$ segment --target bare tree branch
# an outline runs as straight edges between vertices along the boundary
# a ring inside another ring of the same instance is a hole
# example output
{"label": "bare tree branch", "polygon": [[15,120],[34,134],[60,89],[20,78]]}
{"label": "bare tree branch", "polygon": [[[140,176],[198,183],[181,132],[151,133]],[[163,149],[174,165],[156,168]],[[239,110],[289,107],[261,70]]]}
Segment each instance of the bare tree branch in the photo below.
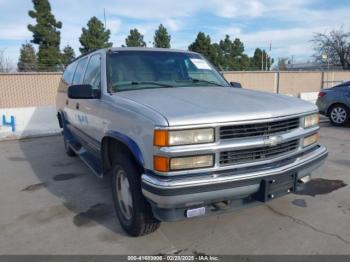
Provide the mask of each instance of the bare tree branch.
{"label": "bare tree branch", "polygon": [[340,29],[330,31],[329,33],[315,33],[313,38],[311,41],[314,45],[315,54],[314,55],[316,61],[321,62],[325,62],[322,57],[325,55],[327,56],[327,59],[330,64],[336,66],[340,66],[344,69],[350,69],[350,32],[343,31],[343,27],[338,28]]}
{"label": "bare tree branch", "polygon": [[12,71],[13,69],[11,65],[10,60],[6,57],[5,56],[5,50],[0,50],[0,73],[7,73]]}

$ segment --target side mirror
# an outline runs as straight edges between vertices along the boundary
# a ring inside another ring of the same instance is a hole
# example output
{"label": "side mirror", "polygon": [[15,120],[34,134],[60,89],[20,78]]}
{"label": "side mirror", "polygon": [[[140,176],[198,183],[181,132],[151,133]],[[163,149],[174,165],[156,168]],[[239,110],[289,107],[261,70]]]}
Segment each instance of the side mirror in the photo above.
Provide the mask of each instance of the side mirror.
{"label": "side mirror", "polygon": [[242,87],[241,83],[235,82],[230,82],[230,85],[235,88],[242,88]]}
{"label": "side mirror", "polygon": [[68,97],[72,99],[94,99],[99,98],[100,95],[98,90],[94,90],[90,84],[81,84],[79,85],[72,85],[68,87]]}

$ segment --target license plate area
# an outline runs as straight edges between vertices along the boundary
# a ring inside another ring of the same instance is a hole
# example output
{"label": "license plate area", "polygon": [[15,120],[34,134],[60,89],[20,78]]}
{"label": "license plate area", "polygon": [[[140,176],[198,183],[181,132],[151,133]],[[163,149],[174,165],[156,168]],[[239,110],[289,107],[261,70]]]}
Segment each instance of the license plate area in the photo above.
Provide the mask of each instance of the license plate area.
{"label": "license plate area", "polygon": [[257,200],[262,202],[266,202],[271,200],[275,198],[283,196],[292,192],[295,192],[297,180],[297,174],[295,173],[285,173],[287,174],[283,174],[272,176],[267,177],[262,180],[260,185],[260,189],[253,197]]}

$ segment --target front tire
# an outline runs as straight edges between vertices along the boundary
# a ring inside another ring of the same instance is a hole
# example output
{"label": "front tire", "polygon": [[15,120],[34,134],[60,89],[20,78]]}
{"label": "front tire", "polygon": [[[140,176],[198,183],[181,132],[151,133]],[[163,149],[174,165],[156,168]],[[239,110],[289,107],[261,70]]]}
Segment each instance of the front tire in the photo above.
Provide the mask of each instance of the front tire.
{"label": "front tire", "polygon": [[131,236],[142,236],[154,232],[159,228],[160,222],[153,215],[151,207],[142,194],[141,189],[140,174],[135,164],[128,158],[123,155],[119,155],[116,159],[112,169],[112,190],[114,205],[118,218],[123,229]]}
{"label": "front tire", "polygon": [[350,118],[350,111],[346,106],[341,104],[337,104],[337,105],[332,106],[330,110],[329,111],[329,118],[332,124],[336,126],[344,126],[349,122]]}

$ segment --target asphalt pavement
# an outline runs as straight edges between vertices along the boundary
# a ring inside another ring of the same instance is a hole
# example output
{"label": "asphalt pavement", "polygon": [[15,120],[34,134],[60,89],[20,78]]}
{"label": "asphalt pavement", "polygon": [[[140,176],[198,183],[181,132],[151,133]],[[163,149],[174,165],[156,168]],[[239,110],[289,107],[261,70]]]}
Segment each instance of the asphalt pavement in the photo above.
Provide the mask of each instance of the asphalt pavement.
{"label": "asphalt pavement", "polygon": [[140,238],[133,238],[126,235],[121,228],[113,210],[109,182],[95,177],[92,173],[79,159],[66,156],[61,136],[55,136],[14,141],[0,142],[0,254],[196,254],[200,253],[207,254],[350,254],[350,128],[339,128],[330,126],[329,122],[323,122],[321,130],[321,142],[329,148],[329,156],[325,164],[313,174],[313,180],[308,190],[299,195],[291,194],[266,204],[232,213],[222,215],[171,223],[163,223],[157,232]]}

